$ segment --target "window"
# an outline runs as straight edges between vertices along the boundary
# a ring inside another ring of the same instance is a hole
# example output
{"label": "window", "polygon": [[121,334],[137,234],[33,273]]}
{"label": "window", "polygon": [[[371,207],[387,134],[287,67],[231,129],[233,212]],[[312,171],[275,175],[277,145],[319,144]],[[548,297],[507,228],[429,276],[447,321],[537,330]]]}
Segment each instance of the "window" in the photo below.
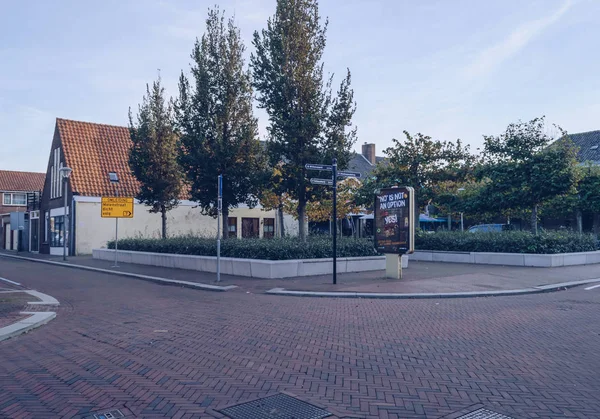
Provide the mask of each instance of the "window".
{"label": "window", "polygon": [[4,193],[3,198],[3,204],[6,205],[23,206],[27,205],[27,197],[25,193]]}
{"label": "window", "polygon": [[242,218],[242,238],[254,238],[259,237],[259,218]]}
{"label": "window", "polygon": [[273,238],[274,236],[274,229],[275,219],[273,218],[264,218],[263,221],[263,237],[266,238]]}
{"label": "window", "polygon": [[44,243],[48,243],[48,238],[50,226],[49,225],[49,213],[47,210],[45,213],[45,226],[44,231]]}
{"label": "window", "polygon": [[229,217],[228,220],[229,238],[237,238],[237,217]]}
{"label": "window", "polygon": [[63,247],[64,229],[64,216],[56,216],[50,218],[50,247]]}
{"label": "window", "polygon": [[61,175],[59,171],[63,165],[61,161],[60,154],[60,148],[54,149],[51,157],[52,159],[52,166],[50,172],[51,181],[50,184],[50,198],[53,199],[62,196],[62,180]]}

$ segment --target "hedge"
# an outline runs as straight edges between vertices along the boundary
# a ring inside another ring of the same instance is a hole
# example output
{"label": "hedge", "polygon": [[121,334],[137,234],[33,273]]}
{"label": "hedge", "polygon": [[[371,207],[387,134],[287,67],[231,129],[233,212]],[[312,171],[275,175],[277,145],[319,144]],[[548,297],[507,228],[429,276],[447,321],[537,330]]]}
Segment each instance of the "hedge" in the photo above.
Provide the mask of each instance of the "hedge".
{"label": "hedge", "polygon": [[[331,236],[310,236],[305,243],[295,237],[265,239],[229,239],[221,241],[221,256],[225,257],[276,260],[329,258],[333,256]],[[212,238],[206,238],[189,236],[164,239],[128,238],[119,240],[118,246],[119,250],[127,250],[160,253],[169,253],[208,256],[216,256],[216,240]],[[377,256],[372,239],[357,239],[344,237],[338,239],[337,248],[337,257],[346,257]],[[108,242],[108,248],[114,249],[114,241]]]}
{"label": "hedge", "polygon": [[[415,248],[422,250],[480,252],[524,253],[547,254],[581,252],[598,250],[598,243],[594,235],[562,231],[543,232],[536,236],[528,232],[520,231],[496,233],[482,232],[473,233],[467,232],[439,232],[430,234],[419,231],[416,236]],[[221,255],[225,257],[275,260],[332,258],[331,236],[310,236],[305,243],[294,237],[266,239],[233,239],[223,240],[221,244]],[[190,236],[184,236],[165,239],[129,238],[119,240],[119,249],[124,250],[209,256],[216,256],[216,239]],[[338,257],[377,256],[372,239],[358,239],[342,237],[338,241]],[[108,243],[109,249],[114,249],[114,241]]]}
{"label": "hedge", "polygon": [[579,234],[568,231],[547,231],[536,236],[529,232],[521,231],[507,231],[502,233],[482,232],[438,232],[430,234],[420,232],[416,235],[415,248],[425,250],[450,251],[479,252],[521,253],[548,254],[581,252],[598,250],[598,243],[594,235],[588,234]]}

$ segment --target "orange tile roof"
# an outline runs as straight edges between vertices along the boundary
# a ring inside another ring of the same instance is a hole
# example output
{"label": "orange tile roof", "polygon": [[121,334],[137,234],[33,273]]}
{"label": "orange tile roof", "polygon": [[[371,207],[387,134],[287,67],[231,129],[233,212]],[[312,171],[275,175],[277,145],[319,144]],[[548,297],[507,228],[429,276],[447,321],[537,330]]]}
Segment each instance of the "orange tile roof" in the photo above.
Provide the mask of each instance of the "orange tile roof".
{"label": "orange tile roof", "polygon": [[119,195],[135,197],[139,189],[139,183],[132,174],[128,164],[129,150],[132,144],[128,127],[122,127],[62,119],[58,118],[56,122],[62,145],[66,165],[73,169],[70,182],[74,193],[84,196],[115,196],[115,186],[109,182],[108,172],[117,172],[119,179]]}
{"label": "orange tile roof", "polygon": [[45,177],[45,173],[30,172],[12,171],[0,170],[0,191],[21,192],[28,192],[41,191],[43,188]]}

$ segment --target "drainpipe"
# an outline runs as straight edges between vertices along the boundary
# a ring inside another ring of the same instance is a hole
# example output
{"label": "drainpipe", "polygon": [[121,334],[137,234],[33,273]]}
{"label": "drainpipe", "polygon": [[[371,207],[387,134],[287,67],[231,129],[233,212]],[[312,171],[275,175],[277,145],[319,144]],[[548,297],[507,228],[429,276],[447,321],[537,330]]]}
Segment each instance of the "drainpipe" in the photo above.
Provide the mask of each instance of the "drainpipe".
{"label": "drainpipe", "polygon": [[70,255],[75,256],[75,232],[74,228],[75,224],[75,203],[74,196],[72,196],[71,199],[70,218],[69,216],[70,224],[69,230],[70,232],[69,243],[70,251]]}

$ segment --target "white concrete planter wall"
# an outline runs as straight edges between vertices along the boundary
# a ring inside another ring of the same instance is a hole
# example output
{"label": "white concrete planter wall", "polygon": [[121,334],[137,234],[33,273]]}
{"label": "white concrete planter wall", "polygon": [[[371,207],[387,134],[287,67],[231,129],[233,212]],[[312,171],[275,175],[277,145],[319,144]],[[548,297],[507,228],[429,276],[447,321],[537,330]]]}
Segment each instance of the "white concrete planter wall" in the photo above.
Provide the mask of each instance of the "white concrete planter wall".
{"label": "white concrete planter wall", "polygon": [[[221,273],[226,274],[256,278],[276,279],[329,274],[333,272],[332,259],[312,259],[275,261],[267,260],[232,258],[221,257]],[[216,257],[128,251],[118,250],[118,258],[119,262],[202,271],[207,272],[216,272]],[[337,273],[361,272],[385,270],[385,256],[378,256],[374,257],[353,257],[337,259]],[[104,249],[93,249],[93,259],[114,260],[114,250]],[[403,256],[402,261],[403,268],[408,268],[408,257]]]}
{"label": "white concrete planter wall", "polygon": [[534,267],[555,267],[579,265],[593,264],[600,263],[600,251],[574,253],[554,254],[529,254],[478,252],[456,252],[434,251],[424,251],[420,250],[410,255],[410,260],[419,261],[462,263],[497,265]]}

